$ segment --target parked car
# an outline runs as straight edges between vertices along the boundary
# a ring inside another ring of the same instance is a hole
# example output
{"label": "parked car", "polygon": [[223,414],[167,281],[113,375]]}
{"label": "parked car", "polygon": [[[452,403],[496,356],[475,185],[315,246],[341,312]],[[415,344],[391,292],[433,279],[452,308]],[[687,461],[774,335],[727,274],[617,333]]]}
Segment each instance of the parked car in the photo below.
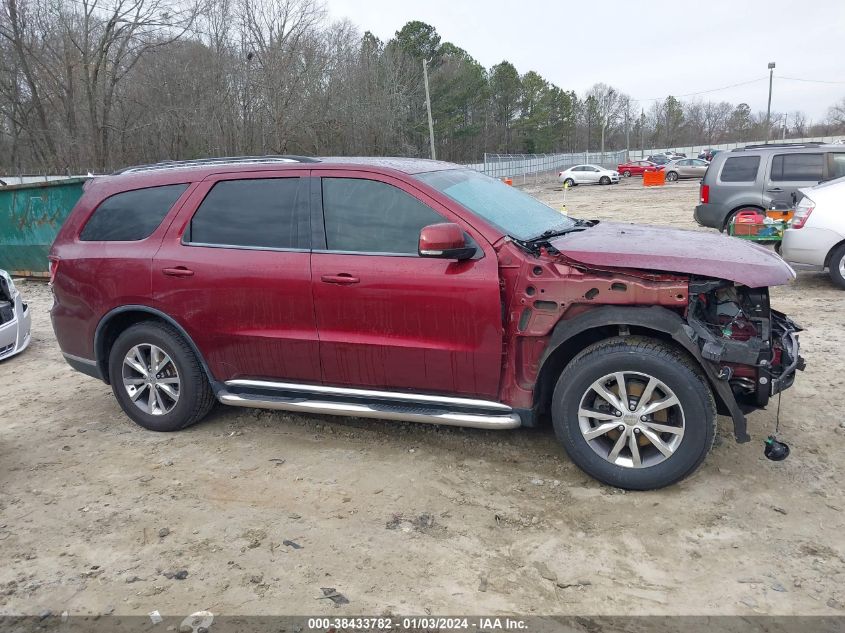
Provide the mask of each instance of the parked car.
{"label": "parked car", "polygon": [[572,186],[582,184],[599,184],[603,185],[618,184],[620,177],[618,172],[595,165],[586,164],[584,165],[577,165],[558,173],[559,179],[564,185]]}
{"label": "parked car", "polygon": [[705,148],[698,154],[697,158],[710,161],[711,160],[712,160],[711,156],[713,151],[715,151],[711,148]]}
{"label": "parked car", "polygon": [[662,155],[651,155],[646,158],[646,160],[654,164],[659,166],[663,166],[671,160],[668,156]]}
{"label": "parked car", "polygon": [[732,416],[736,440],[748,441],[745,415],[793,383],[796,368],[801,368],[795,323],[769,307],[769,287],[790,282],[795,273],[779,256],[755,246],[711,233],[573,219],[502,182],[455,164],[417,159],[273,157],[173,163],[137,167],[92,180],[62,227],[49,254],[54,301],[51,316],[59,346],[70,366],[109,383],[122,410],[139,425],[155,431],[175,431],[200,421],[217,401],[227,405],[499,429],[535,426],[548,419],[574,463],[601,481],[632,490],[668,486],[697,469],[713,443],[717,411]]}
{"label": "parked car", "polygon": [[0,360],[8,358],[21,352],[29,346],[31,339],[31,316],[28,306],[24,301],[11,276],[4,270],[0,270]]}
{"label": "parked car", "polygon": [[635,161],[630,161],[617,165],[617,172],[624,177],[629,177],[633,175],[641,175],[645,172],[651,172],[658,171],[659,167],[655,164],[645,160],[639,160]]}
{"label": "parked car", "polygon": [[667,151],[663,153],[668,157],[672,159],[686,158],[687,157],[685,153],[680,153],[673,150],[667,150]]}
{"label": "parked car", "polygon": [[668,182],[676,181],[683,178],[702,178],[706,172],[709,165],[707,161],[700,159],[679,159],[670,162],[664,166],[665,177]]}
{"label": "parked car", "polygon": [[699,225],[725,230],[735,214],[743,210],[762,210],[796,204],[799,188],[811,186],[823,180],[845,175],[845,147],[835,145],[815,144],[769,144],[765,145],[755,145],[716,154],[702,181],[700,189],[700,203],[695,209],[694,216]]}
{"label": "parked car", "polygon": [[781,249],[781,256],[789,262],[812,266],[820,270],[827,268],[833,282],[841,288],[845,289],[845,206],[845,176],[812,187],[800,189],[801,198],[796,207],[796,211],[789,227],[784,233]]}

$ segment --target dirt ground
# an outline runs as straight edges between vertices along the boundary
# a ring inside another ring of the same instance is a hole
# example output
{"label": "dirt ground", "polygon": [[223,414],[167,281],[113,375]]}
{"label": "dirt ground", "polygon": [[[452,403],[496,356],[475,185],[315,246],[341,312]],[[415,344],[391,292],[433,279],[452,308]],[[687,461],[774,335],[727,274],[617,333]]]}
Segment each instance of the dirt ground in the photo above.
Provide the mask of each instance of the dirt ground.
{"label": "dirt ground", "polygon": [[[70,370],[61,357],[49,323],[50,293],[42,282],[21,282],[20,288],[33,309],[33,344],[24,354],[0,364],[0,614],[41,613],[185,614],[205,608],[216,614],[711,614],[796,614],[841,615],[845,612],[845,502],[841,476],[845,455],[845,360],[845,292],[835,289],[825,274],[801,272],[795,284],[773,290],[773,303],[808,329],[801,337],[808,368],[781,402],[781,436],[793,447],[790,459],[777,464],[764,459],[762,441],[775,425],[775,408],[749,416],[752,443],[735,444],[728,419],[722,417],[716,445],[700,471],[677,486],[653,493],[627,493],[595,483],[570,463],[549,429],[494,432],[217,407],[206,421],[178,434],[154,434],[137,427],[122,414],[108,386]],[[691,181],[649,190],[635,178],[613,187],[578,187],[566,194],[569,211],[574,216],[696,228],[692,219],[698,184]],[[554,182],[526,186],[537,197],[559,207],[564,196]],[[321,587],[333,587],[350,601],[341,607],[322,597]]]}

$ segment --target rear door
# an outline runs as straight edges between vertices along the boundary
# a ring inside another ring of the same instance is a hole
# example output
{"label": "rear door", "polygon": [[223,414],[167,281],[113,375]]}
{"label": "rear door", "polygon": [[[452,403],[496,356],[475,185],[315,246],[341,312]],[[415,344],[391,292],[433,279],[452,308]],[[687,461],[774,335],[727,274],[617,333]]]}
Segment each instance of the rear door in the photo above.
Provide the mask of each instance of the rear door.
{"label": "rear door", "polygon": [[[446,208],[416,188],[390,176],[352,170],[314,170],[314,198],[322,214],[315,223],[324,229],[319,248],[316,243],[312,258],[314,296],[324,383],[334,385],[497,397],[502,358],[502,312],[496,254],[475,231]],[[476,258],[464,261],[419,257],[418,236],[424,225],[455,221],[479,248]]]}
{"label": "rear door", "polygon": [[264,378],[319,383],[321,379],[318,344],[311,287],[310,252],[310,219],[307,170],[284,170],[219,174],[208,178],[194,191],[171,226],[152,264],[153,293],[160,309],[173,316],[196,342],[216,378],[222,381],[240,378]]}
{"label": "rear door", "polygon": [[764,203],[768,209],[773,205],[793,205],[797,200],[799,188],[815,185],[825,177],[825,154],[821,152],[815,153],[794,152],[792,153],[776,154],[772,156],[768,172],[768,176],[764,190]]}

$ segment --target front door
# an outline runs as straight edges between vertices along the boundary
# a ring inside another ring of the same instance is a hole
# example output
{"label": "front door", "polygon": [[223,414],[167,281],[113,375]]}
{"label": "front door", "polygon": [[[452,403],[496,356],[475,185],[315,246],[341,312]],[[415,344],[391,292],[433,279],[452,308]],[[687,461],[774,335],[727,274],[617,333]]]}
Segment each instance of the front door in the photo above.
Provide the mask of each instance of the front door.
{"label": "front door", "polygon": [[[446,208],[405,182],[386,176],[357,171],[320,171],[313,184],[319,222],[324,229],[322,248],[315,247],[312,257],[313,286],[323,379],[326,384],[356,387],[369,387],[434,393],[497,397],[502,358],[502,312],[495,252],[483,239]],[[475,258],[463,261],[419,257],[418,238],[422,226],[451,221],[457,222],[479,249]]]}
{"label": "front door", "polygon": [[310,270],[310,219],[307,170],[281,170],[277,172],[258,172],[218,175],[204,181],[185,204],[169,230],[153,262],[153,291],[160,309],[174,317],[195,341],[215,377],[222,381],[240,378],[264,378],[319,383],[321,379]]}

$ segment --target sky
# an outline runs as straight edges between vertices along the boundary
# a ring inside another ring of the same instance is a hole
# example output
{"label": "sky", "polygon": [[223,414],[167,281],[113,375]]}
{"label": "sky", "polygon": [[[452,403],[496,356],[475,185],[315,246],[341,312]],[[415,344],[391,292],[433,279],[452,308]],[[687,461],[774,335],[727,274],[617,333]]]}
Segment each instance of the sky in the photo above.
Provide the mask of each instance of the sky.
{"label": "sky", "polygon": [[[647,110],[655,98],[673,96],[749,104],[753,113],[767,108],[769,62],[776,62],[772,99],[772,112],[803,110],[810,122],[824,119],[830,106],[845,97],[845,0],[698,0],[654,0],[647,2],[604,0],[483,0],[324,0],[331,19],[348,19],[362,31],[369,30],[386,42],[408,21],[420,20],[434,26],[443,39],[463,48],[487,69],[505,59],[513,63],[521,74],[533,69],[562,88],[581,94],[596,82],[604,82],[632,96]],[[728,86],[734,87],[694,96],[690,95]]]}

